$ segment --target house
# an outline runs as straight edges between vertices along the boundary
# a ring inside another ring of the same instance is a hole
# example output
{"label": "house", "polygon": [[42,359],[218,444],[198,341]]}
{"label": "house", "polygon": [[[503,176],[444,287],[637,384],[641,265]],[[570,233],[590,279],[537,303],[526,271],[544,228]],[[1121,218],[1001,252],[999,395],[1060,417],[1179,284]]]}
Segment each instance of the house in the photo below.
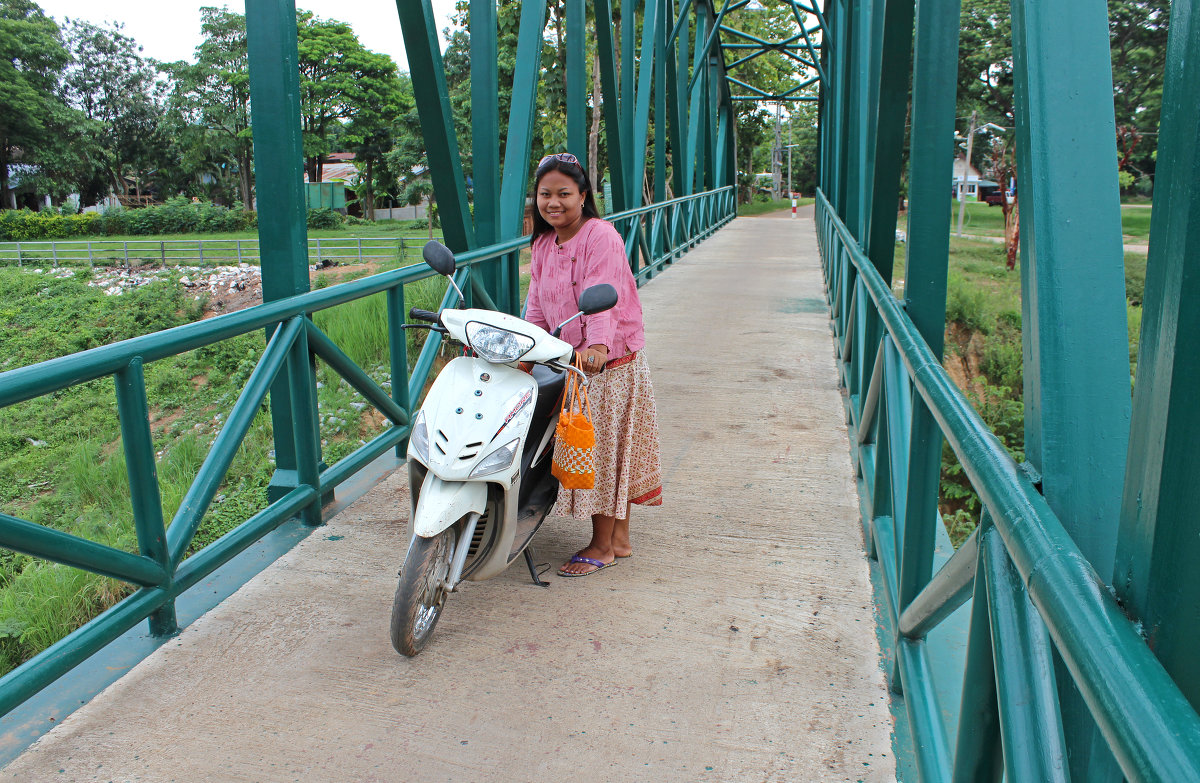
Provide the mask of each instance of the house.
{"label": "house", "polygon": [[988,191],[999,186],[997,182],[985,179],[975,167],[969,164],[964,157],[956,157],[953,165],[952,186],[952,197],[958,198],[961,189],[963,198],[970,200],[981,200]]}
{"label": "house", "polygon": [[[355,154],[346,152],[332,153],[322,159],[320,170],[322,184],[339,184],[344,187],[344,199],[340,198],[336,201],[350,205],[335,207],[337,211],[362,217],[362,211],[357,202],[356,195],[351,185],[358,177],[358,170],[354,164]],[[302,177],[305,183],[309,183],[309,176],[306,170]]]}

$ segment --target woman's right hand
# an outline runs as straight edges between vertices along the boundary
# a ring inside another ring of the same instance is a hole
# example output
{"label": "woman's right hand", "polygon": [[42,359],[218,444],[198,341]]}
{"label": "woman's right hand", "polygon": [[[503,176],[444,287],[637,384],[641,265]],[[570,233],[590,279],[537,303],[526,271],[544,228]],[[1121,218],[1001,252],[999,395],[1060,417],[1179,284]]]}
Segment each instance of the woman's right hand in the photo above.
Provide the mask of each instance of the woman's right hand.
{"label": "woman's right hand", "polygon": [[607,358],[607,348],[603,346],[597,347],[590,347],[578,352],[577,357],[585,373],[590,376],[603,371]]}

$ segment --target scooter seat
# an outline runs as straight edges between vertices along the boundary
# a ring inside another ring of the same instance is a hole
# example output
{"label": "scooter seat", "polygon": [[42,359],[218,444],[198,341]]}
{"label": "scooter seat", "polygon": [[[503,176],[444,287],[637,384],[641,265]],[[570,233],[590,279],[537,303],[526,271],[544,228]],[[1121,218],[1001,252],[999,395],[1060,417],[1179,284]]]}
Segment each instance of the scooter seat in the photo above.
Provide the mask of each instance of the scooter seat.
{"label": "scooter seat", "polygon": [[553,415],[560,403],[560,398],[565,384],[566,376],[565,372],[555,370],[550,367],[537,363],[532,369],[532,375],[538,387],[538,395],[534,410],[534,418],[547,418]]}

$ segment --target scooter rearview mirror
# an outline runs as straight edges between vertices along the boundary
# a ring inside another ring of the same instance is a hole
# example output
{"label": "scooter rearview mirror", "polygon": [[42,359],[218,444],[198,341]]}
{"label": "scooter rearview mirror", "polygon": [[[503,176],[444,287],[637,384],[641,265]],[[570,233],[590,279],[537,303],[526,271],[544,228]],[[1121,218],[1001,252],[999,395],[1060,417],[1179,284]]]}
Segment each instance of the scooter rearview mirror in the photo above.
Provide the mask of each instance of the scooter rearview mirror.
{"label": "scooter rearview mirror", "polygon": [[431,240],[424,245],[422,252],[422,256],[425,262],[438,274],[448,276],[453,275],[456,269],[456,264],[453,252],[445,245],[435,240]]}
{"label": "scooter rearview mirror", "polygon": [[590,315],[608,310],[615,306],[618,301],[618,294],[615,288],[609,284],[599,284],[586,288],[578,300],[579,310],[584,314]]}

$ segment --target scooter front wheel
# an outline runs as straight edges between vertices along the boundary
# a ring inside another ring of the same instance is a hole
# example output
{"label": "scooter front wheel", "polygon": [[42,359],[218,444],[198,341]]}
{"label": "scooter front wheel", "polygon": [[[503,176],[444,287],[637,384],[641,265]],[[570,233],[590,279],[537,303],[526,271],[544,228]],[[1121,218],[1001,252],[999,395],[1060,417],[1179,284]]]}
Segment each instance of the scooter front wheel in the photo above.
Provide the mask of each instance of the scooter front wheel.
{"label": "scooter front wheel", "polygon": [[442,612],[448,594],[447,585],[454,532],[453,526],[430,538],[415,537],[411,543],[402,568],[392,610],[390,628],[392,644],[396,650],[406,656],[413,657],[425,647]]}

